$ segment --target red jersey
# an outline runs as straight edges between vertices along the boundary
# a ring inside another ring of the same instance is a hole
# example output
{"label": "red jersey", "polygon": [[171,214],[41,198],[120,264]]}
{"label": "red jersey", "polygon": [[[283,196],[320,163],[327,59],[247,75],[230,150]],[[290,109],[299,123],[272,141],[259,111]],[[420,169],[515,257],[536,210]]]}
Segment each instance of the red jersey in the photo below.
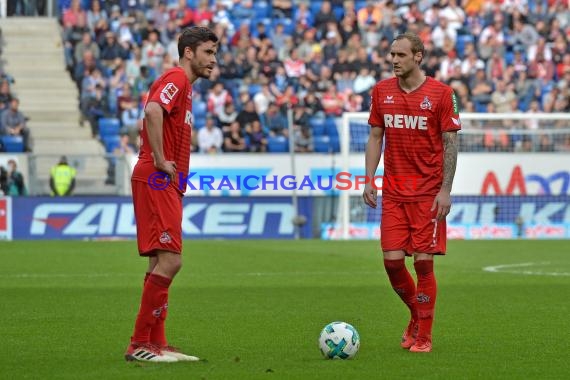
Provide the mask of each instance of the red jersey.
{"label": "red jersey", "polygon": [[[186,180],[179,185],[177,181],[188,176],[191,146],[192,87],[183,69],[177,66],[167,71],[153,83],[149,91],[147,102],[157,102],[163,109],[163,148],[165,161],[175,161],[177,174],[171,185],[183,195],[186,190]],[[132,179],[147,182],[152,173],[157,172],[152,155],[152,149],[148,141],[148,136],[146,130],[146,120],[145,118],[141,132],[141,143],[139,159],[133,171]]]}
{"label": "red jersey", "polygon": [[432,199],[439,192],[443,179],[443,144],[442,133],[461,129],[456,98],[452,88],[428,76],[425,82],[418,88],[410,93],[403,91],[399,85],[398,78],[392,78],[381,81],[375,85],[372,95],[369,123],[372,127],[384,128],[384,172],[382,188],[382,194],[388,198],[399,201],[422,201]]}

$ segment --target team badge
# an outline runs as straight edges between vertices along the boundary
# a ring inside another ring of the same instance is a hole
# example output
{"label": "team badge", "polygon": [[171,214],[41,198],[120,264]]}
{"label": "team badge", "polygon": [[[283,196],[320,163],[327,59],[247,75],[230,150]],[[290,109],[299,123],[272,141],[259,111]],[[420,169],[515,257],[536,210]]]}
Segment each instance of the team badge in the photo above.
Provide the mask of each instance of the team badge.
{"label": "team badge", "polygon": [[429,303],[430,301],[430,297],[427,295],[423,293],[419,293],[417,296],[417,302],[420,303]]}
{"label": "team badge", "polygon": [[425,96],[424,99],[420,105],[420,109],[423,110],[431,110],[432,104],[427,96]]}
{"label": "team badge", "polygon": [[165,244],[170,243],[172,240],[168,232],[163,232],[160,237],[159,239],[160,243]]}
{"label": "team badge", "polygon": [[171,100],[172,100],[179,90],[173,83],[168,83],[162,90],[160,96],[161,99],[164,104],[169,104]]}

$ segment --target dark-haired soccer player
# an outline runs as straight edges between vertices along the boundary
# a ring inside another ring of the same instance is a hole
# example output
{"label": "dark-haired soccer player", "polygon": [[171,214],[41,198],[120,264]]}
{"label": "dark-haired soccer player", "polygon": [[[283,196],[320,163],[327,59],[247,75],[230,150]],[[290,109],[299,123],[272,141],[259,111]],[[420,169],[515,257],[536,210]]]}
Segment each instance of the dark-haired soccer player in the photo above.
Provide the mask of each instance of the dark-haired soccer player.
{"label": "dark-haired soccer player", "polygon": [[[381,245],[383,252],[385,269],[394,290],[411,311],[411,318],[402,338],[401,346],[413,352],[430,352],[432,348],[432,326],[437,291],[433,265],[434,255],[444,255],[446,248],[446,218],[451,206],[450,194],[457,161],[457,132],[461,127],[455,95],[451,88],[425,75],[420,68],[424,53],[423,43],[416,34],[404,33],[396,37],[392,44],[390,53],[395,77],[380,81],[373,89],[369,121],[371,128],[366,151],[366,173],[369,178],[374,177],[381,156],[383,139],[385,143],[381,228]],[[370,184],[366,184],[363,195],[364,201],[370,207],[377,208],[377,190]],[[414,265],[417,278],[417,287],[405,264],[405,255],[414,256]]]}
{"label": "dark-haired soccer player", "polygon": [[[186,178],[189,168],[191,139],[192,84],[199,78],[209,78],[217,62],[216,56],[219,38],[209,29],[202,27],[192,27],[184,30],[178,39],[179,67],[168,70],[152,84],[146,105],[139,158],[132,175],[132,189],[137,231],[138,253],[149,258],[149,265],[142,294],[142,298],[130,344],[125,355],[128,361],[137,360],[159,362],[169,362],[182,360],[195,361],[197,357],[183,354],[167,343],[164,327],[168,306],[168,289],[173,279],[181,267],[182,235],[182,198],[186,188],[186,182],[178,184],[179,178]],[[152,175],[157,172],[163,173],[168,185],[163,189]]]}

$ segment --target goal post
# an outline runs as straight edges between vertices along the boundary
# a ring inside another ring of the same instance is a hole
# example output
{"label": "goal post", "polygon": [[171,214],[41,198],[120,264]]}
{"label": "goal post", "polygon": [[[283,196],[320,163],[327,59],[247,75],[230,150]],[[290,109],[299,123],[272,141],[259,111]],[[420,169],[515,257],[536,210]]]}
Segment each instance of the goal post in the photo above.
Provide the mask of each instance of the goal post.
{"label": "goal post", "polygon": [[[460,113],[462,128],[459,134],[459,151],[461,160],[461,153],[473,153],[480,154],[497,153],[513,155],[542,152],[557,152],[561,154],[560,159],[568,160],[570,156],[570,114],[564,113]],[[340,126],[340,154],[341,160],[340,167],[343,172],[351,172],[351,167],[356,162],[361,163],[363,170],[365,163],[365,150],[370,128],[368,124],[369,112],[349,112],[342,115]],[[358,225],[354,223],[352,215],[357,213],[357,209],[363,205],[362,194],[348,191],[340,191],[334,237],[338,239],[353,239],[353,231],[358,229]],[[367,214],[362,218],[369,222],[379,215],[379,211],[366,210],[357,214]],[[457,192],[455,182],[453,196],[459,195],[478,196],[476,192]],[[383,158],[379,165],[379,171],[383,169]],[[379,223],[379,219],[375,219],[375,223]]]}

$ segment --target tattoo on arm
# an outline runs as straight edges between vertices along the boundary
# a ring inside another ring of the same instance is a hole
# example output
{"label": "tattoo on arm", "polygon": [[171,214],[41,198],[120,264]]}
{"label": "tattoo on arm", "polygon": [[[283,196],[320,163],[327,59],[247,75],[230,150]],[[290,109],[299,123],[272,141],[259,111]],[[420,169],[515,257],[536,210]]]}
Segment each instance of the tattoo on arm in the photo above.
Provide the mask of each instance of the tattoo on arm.
{"label": "tattoo on arm", "polygon": [[447,190],[451,193],[452,185],[456,169],[457,159],[458,154],[457,137],[457,132],[444,132],[443,135],[444,157],[443,168],[443,179],[442,188]]}

